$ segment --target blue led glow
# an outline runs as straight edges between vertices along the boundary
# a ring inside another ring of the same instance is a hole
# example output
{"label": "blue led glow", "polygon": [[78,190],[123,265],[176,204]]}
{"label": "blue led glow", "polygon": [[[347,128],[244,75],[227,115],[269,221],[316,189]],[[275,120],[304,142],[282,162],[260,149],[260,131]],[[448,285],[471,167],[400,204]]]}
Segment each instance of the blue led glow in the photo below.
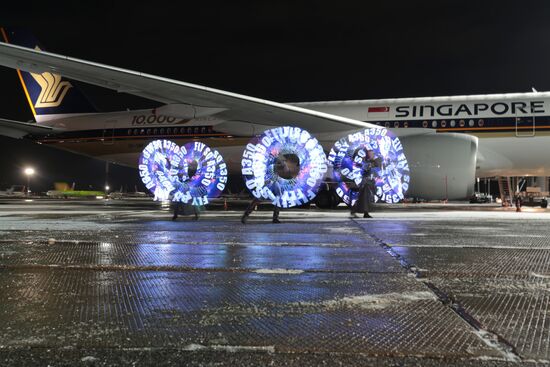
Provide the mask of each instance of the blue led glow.
{"label": "blue led glow", "polygon": [[173,200],[199,206],[208,204],[210,198],[218,197],[224,189],[227,182],[227,166],[221,155],[218,151],[212,149],[201,142],[190,142],[181,147],[182,154],[188,167],[196,167],[196,172],[191,176],[188,171],[182,176],[187,178],[183,180],[178,180],[176,193],[174,193]]}
{"label": "blue led glow", "polygon": [[[242,171],[246,186],[255,198],[271,200],[274,205],[283,208],[287,208],[302,205],[312,200],[316,195],[327,169],[326,157],[321,145],[310,133],[297,127],[284,126],[268,130],[259,136],[252,139],[246,146],[241,163]],[[291,155],[298,158],[297,174],[291,178],[284,178],[280,176],[276,167],[280,162],[284,158]]]}
{"label": "blue led glow", "polygon": [[[355,202],[357,194],[349,189],[352,183],[359,184],[362,179],[364,165],[369,164],[371,177],[375,185],[374,200],[389,203],[396,203],[403,199],[405,194],[408,189],[410,180],[410,172],[407,160],[404,153],[402,144],[396,136],[386,129],[382,128],[372,128],[349,134],[335,143],[329,154],[328,160],[334,166],[333,174],[338,183],[337,193],[346,204],[350,205]],[[374,156],[369,160],[368,151],[372,152]]]}
{"label": "blue led glow", "polygon": [[[210,198],[219,196],[224,189],[227,182],[227,166],[219,152],[210,148],[203,143],[199,142],[188,143],[181,147],[175,143],[168,140],[157,140],[148,144],[142,152],[139,162],[139,169],[141,178],[145,185],[154,195],[154,200],[167,200],[178,201],[194,205],[204,205],[208,203]],[[189,171],[190,165],[197,168],[191,176]]]}
{"label": "blue led glow", "polygon": [[167,140],[156,140],[149,143],[143,150],[139,159],[139,173],[142,181],[145,185],[153,194],[155,200],[169,200],[171,193],[175,190],[174,179],[181,172],[187,172],[187,165],[183,158],[182,152],[179,146],[174,142]]}

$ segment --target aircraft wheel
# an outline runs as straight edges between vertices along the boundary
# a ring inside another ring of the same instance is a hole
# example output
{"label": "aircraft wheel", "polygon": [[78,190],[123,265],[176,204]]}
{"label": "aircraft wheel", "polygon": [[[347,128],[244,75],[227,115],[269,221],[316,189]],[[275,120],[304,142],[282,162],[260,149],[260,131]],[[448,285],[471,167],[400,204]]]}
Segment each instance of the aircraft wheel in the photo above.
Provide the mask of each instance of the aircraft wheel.
{"label": "aircraft wheel", "polygon": [[331,192],[326,190],[321,190],[323,191],[318,192],[317,196],[316,196],[314,201],[316,206],[321,209],[329,209],[333,208],[333,200],[334,200],[333,196]]}

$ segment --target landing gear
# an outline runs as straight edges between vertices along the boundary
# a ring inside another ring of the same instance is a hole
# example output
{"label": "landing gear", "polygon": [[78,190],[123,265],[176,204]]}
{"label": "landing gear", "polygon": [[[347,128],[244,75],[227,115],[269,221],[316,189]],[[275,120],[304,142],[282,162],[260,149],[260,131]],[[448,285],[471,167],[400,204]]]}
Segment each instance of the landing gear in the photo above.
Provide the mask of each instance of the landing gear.
{"label": "landing gear", "polygon": [[317,207],[323,209],[334,209],[337,207],[341,200],[333,188],[328,190],[320,190],[316,197],[314,201]]}

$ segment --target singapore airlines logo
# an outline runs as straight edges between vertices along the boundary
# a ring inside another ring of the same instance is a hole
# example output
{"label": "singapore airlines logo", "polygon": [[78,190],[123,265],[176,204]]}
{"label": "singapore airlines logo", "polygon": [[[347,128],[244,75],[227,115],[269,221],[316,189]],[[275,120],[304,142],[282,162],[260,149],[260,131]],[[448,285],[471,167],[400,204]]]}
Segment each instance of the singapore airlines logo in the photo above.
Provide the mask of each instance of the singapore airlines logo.
{"label": "singapore airlines logo", "polygon": [[[41,88],[41,91],[35,103],[35,108],[43,108],[58,107],[62,102],[69,89],[72,87],[71,83],[67,81],[62,81],[62,77],[58,74],[54,74],[50,72],[45,72],[41,74],[30,73],[33,78],[34,78]],[[35,49],[39,50],[38,45]]]}

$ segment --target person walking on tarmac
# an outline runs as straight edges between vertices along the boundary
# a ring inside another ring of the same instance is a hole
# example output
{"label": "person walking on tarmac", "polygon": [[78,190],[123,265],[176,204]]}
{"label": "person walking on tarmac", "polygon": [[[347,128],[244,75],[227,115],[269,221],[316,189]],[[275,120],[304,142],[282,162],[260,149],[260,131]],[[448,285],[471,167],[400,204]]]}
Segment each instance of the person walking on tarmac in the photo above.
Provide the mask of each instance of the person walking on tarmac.
{"label": "person walking on tarmac", "polygon": [[[191,206],[194,214],[194,220],[198,220],[199,218],[199,208],[196,206],[191,204],[187,204],[181,201],[176,201],[172,203],[173,205],[173,215],[172,219],[173,221],[177,220],[179,214],[187,215],[190,214],[191,208],[190,209]],[[178,174],[177,181],[179,185],[183,185],[183,173],[179,173],[181,174]]]}
{"label": "person walking on tarmac", "polygon": [[351,190],[357,191],[358,196],[354,204],[350,207],[350,211],[351,217],[357,218],[357,213],[363,213],[363,218],[371,218],[373,217],[369,214],[372,195],[370,187],[371,186],[370,177],[364,176],[361,181],[357,188]]}
{"label": "person walking on tarmac", "polygon": [[369,213],[371,205],[373,192],[374,181],[373,181],[371,169],[373,165],[377,163],[374,158],[374,152],[369,150],[368,149],[366,159],[363,164],[361,181],[358,184],[354,183],[355,187],[351,190],[357,192],[357,198],[354,204],[350,206],[350,213],[351,217],[357,217],[357,213],[363,213],[363,218],[373,218]]}
{"label": "person walking on tarmac", "polygon": [[[257,198],[254,198],[250,204],[249,204],[242,217],[241,218],[241,222],[245,225],[248,218],[248,217],[256,207],[257,205],[261,203],[261,200]],[[273,205],[273,213],[272,222],[275,223],[281,223],[279,219],[279,215],[280,211],[279,207],[277,205]],[[275,183],[274,187],[278,188],[279,190],[276,191],[281,191],[278,183]],[[274,192],[274,193],[277,197],[279,194]]]}
{"label": "person walking on tarmac", "polygon": [[516,212],[521,212],[522,200],[521,196],[519,192],[516,192],[516,194],[514,198],[516,208]]}
{"label": "person walking on tarmac", "polygon": [[173,215],[172,219],[173,221],[177,220],[179,214],[181,214],[185,215],[189,214],[190,209],[189,207],[193,208],[194,217],[194,221],[199,219],[199,211],[197,206],[189,204],[186,204],[180,201],[175,201],[177,202],[173,202]]}
{"label": "person walking on tarmac", "polygon": [[[278,178],[289,179],[296,176],[299,171],[299,160],[291,155],[287,156],[280,154],[275,161],[274,166],[274,171],[279,177],[277,177],[273,185],[272,190],[273,194],[277,197],[281,196],[282,192],[281,187],[278,181]],[[240,221],[245,224],[248,218],[251,213],[261,201],[259,198],[254,198],[245,211]],[[280,223],[279,217],[280,209],[277,205],[273,204],[273,216],[272,223]]]}

